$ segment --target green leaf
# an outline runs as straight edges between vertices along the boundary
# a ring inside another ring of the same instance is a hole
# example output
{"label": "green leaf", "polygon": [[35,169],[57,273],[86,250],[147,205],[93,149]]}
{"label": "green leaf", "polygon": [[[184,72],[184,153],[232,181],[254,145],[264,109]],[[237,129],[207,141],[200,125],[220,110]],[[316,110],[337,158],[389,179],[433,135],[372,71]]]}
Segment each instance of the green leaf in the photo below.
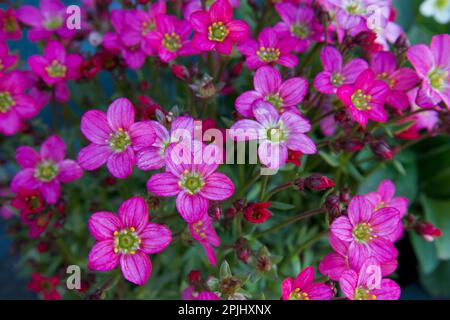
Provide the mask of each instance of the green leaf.
{"label": "green leaf", "polygon": [[335,167],[335,168],[339,166],[339,162],[336,156],[335,155],[326,153],[322,151],[318,151],[320,152],[318,153],[330,166]]}
{"label": "green leaf", "polygon": [[428,292],[432,295],[437,298],[446,298],[446,299],[450,298],[450,287],[448,283],[448,279],[450,279],[450,260],[445,262],[441,262],[436,270],[430,274],[421,274],[420,276],[422,284]]}
{"label": "green leaf", "polygon": [[280,202],[275,201],[271,201],[271,204],[270,209],[281,210],[291,210],[295,208],[295,206],[291,204]]}
{"label": "green leaf", "polygon": [[419,262],[420,271],[424,274],[428,274],[432,272],[436,269],[439,264],[439,261],[437,257],[436,250],[434,243],[426,242],[423,238],[416,234],[410,231],[409,235],[411,243],[416,255]]}
{"label": "green leaf", "polygon": [[225,260],[224,259],[220,268],[220,279],[222,279],[227,278],[232,276],[231,270],[229,265],[227,261]]}

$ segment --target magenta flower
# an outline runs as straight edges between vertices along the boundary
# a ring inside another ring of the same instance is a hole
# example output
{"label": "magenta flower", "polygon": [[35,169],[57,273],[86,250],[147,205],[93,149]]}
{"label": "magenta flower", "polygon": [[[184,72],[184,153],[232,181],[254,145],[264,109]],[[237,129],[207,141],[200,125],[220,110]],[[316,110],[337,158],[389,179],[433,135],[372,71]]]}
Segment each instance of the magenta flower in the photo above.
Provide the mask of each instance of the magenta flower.
{"label": "magenta flower", "polygon": [[[400,214],[397,209],[390,207],[380,208],[374,212],[371,203],[362,196],[355,196],[351,201],[348,208],[348,216],[342,216],[336,219],[330,227],[330,231],[336,238],[349,244],[348,251],[349,264],[353,266],[358,266],[362,265],[361,261],[373,256],[381,263],[387,263],[397,258],[397,251],[391,240],[391,236],[397,229],[400,219]],[[333,241],[334,237],[330,237],[330,241]]]}
{"label": "magenta flower", "polygon": [[345,84],[353,84],[361,73],[368,68],[368,64],[365,60],[357,58],[350,60],[347,64],[343,65],[343,58],[340,52],[332,46],[328,46],[324,48],[320,54],[324,70],[315,77],[314,82],[315,88],[320,92],[327,94],[336,94],[338,88]]}
{"label": "magenta flower", "polygon": [[39,189],[47,203],[54,204],[59,200],[61,191],[60,184],[70,182],[78,179],[84,174],[79,165],[73,160],[65,159],[66,151],[66,146],[63,140],[57,135],[52,135],[43,142],[40,149],[40,153],[36,152],[33,148],[26,146],[19,147],[16,152],[16,160],[22,169],[19,173],[16,174],[11,183],[11,189],[16,193],[22,188],[33,190]]}
{"label": "magenta flower", "polygon": [[[183,17],[188,21],[191,15],[191,14],[195,12],[203,9],[201,0],[188,0],[187,3],[183,3]],[[239,0],[229,0],[230,3],[232,7],[238,7],[239,5]],[[206,6],[209,10],[210,4],[211,6],[211,1],[206,1]]]}
{"label": "magenta flower", "polygon": [[[167,150],[165,155],[166,167],[166,172],[154,174],[147,182],[147,189],[158,196],[177,196],[176,205],[178,211],[187,223],[193,223],[203,218],[207,212],[209,200],[213,200],[220,201],[228,199],[234,192],[234,184],[228,177],[221,173],[215,172],[220,161],[212,161],[202,158],[199,165],[195,163],[193,154],[180,156],[177,145],[170,145]],[[199,146],[203,156],[208,154],[207,149],[203,146]],[[186,145],[192,145],[189,141]]]}
{"label": "magenta flower", "polygon": [[10,55],[8,46],[4,43],[0,43],[0,72],[4,72],[6,71],[17,62],[19,56],[15,55]]}
{"label": "magenta flower", "polygon": [[[348,270],[358,270],[362,267],[361,263],[364,263],[364,260],[356,259],[353,257],[349,259],[349,254],[348,250],[349,246],[349,243],[341,240],[334,235],[330,233],[330,243],[335,252],[332,252],[326,255],[322,260],[319,265],[319,271],[324,275],[328,277],[334,281],[339,281],[343,273]],[[395,259],[388,262],[380,264],[381,272],[382,276],[387,276],[393,273],[397,268],[398,264]],[[355,263],[360,263],[360,265],[355,265]]]}
{"label": "magenta flower", "polygon": [[292,37],[295,39],[296,43],[294,51],[299,52],[305,52],[309,47],[313,41],[320,41],[323,36],[323,29],[319,21],[318,21],[312,8],[306,6],[302,7],[297,7],[289,3],[281,3],[274,6],[283,21],[276,24],[274,28],[277,33],[283,37]]}
{"label": "magenta flower", "polygon": [[135,153],[139,149],[150,146],[155,142],[156,136],[155,132],[151,124],[147,122],[135,122],[135,111],[133,106],[129,100],[125,98],[120,98],[113,101],[108,108],[107,113],[97,110],[90,110],[83,115],[81,122],[81,130],[83,134],[92,144],[80,150],[77,161],[84,170],[95,170],[106,163],[109,172],[115,177],[121,179],[128,177],[132,172],[133,167],[136,162]]}
{"label": "magenta flower", "polygon": [[62,44],[57,41],[49,41],[44,48],[44,56],[37,55],[33,55],[28,58],[28,63],[31,69],[36,75],[40,76],[47,85],[53,85],[73,79],[78,79],[80,76],[80,67],[83,60],[82,56],[78,54],[68,54]]}
{"label": "magenta flower", "polygon": [[418,75],[422,82],[416,101],[417,105],[421,107],[432,107],[443,101],[450,110],[450,57],[448,54],[450,46],[450,34],[436,35],[432,39],[430,47],[422,44],[411,47],[407,53],[407,57],[416,70]]}
{"label": "magenta flower", "polygon": [[218,247],[220,244],[220,239],[215,230],[213,226],[213,219],[209,215],[205,215],[200,219],[194,222],[189,223],[189,229],[192,236],[196,241],[200,242],[203,246],[208,259],[211,265],[215,266],[217,262],[216,255],[213,247]]}
{"label": "magenta flower", "polygon": [[21,129],[24,120],[30,119],[38,114],[40,109],[38,107],[34,99],[30,95],[25,94],[26,88],[26,81],[22,74],[18,72],[11,72],[11,73],[0,75],[0,133],[8,136],[13,135]]}
{"label": "magenta flower", "polygon": [[281,167],[286,163],[288,155],[288,149],[295,151],[299,151],[305,154],[314,154],[317,150],[314,143],[305,133],[311,130],[311,126],[308,120],[296,113],[288,111],[280,115],[274,106],[264,101],[260,101],[255,104],[253,111],[256,121],[247,119],[241,120],[235,123],[231,129],[232,133],[236,140],[241,141],[258,139],[260,143],[258,149],[258,153],[261,163],[272,169],[277,169]]}
{"label": "magenta flower", "polygon": [[400,298],[401,290],[397,283],[390,279],[377,279],[373,276],[373,272],[368,268],[374,268],[378,267],[376,259],[370,258],[363,265],[358,273],[353,270],[348,270],[344,272],[339,282],[341,289],[347,298],[351,300],[397,300]]}
{"label": "magenta flower", "polygon": [[31,41],[50,40],[53,34],[65,39],[73,37],[76,33],[77,30],[69,30],[65,24],[67,16],[66,11],[66,7],[60,0],[41,0],[39,8],[28,5],[24,5],[18,8],[16,12],[17,18],[23,23],[31,27],[31,28],[28,32],[28,37]]}
{"label": "magenta flower", "polygon": [[[336,6],[337,10],[336,15],[336,20],[343,29],[352,31],[353,29],[360,28],[367,28],[367,23],[366,19],[373,15],[378,15],[374,18],[380,20],[377,27],[383,27],[387,22],[385,17],[389,15],[391,4],[391,0],[327,0],[331,3]],[[373,12],[375,7],[379,11]]]}
{"label": "magenta flower", "polygon": [[248,36],[250,32],[249,26],[246,22],[239,20],[232,20],[233,12],[229,0],[216,0],[208,11],[200,10],[191,14],[190,19],[193,28],[196,32],[192,40],[192,46],[200,51],[208,51],[215,50],[220,53],[226,55],[231,54],[234,44],[244,41]]}
{"label": "magenta flower", "polygon": [[156,121],[148,121],[153,127],[156,134],[156,138],[153,144],[147,147],[141,148],[136,153],[136,159],[138,168],[144,171],[162,169],[165,165],[165,155],[167,148],[170,144],[177,143],[180,138],[185,138],[193,139],[194,135],[194,119],[190,117],[180,116],[173,120],[171,123],[170,133],[163,125]]}
{"label": "magenta flower", "polygon": [[303,101],[308,89],[308,84],[306,80],[299,77],[292,78],[282,83],[282,78],[280,72],[276,69],[270,66],[265,66],[258,69],[255,74],[253,80],[255,90],[245,92],[238,97],[235,102],[235,106],[239,113],[246,117],[253,117],[253,108],[256,102],[261,101],[265,101],[275,107],[281,114],[285,111],[298,112],[297,105]]}
{"label": "magenta flower", "polygon": [[143,198],[135,196],[124,202],[119,208],[117,215],[113,213],[104,211],[94,213],[89,220],[88,225],[90,233],[97,241],[90,251],[88,258],[88,265],[89,269],[103,272],[115,269],[119,263],[125,279],[137,285],[143,285],[147,282],[152,270],[151,262],[148,255],[158,253],[164,250],[170,243],[172,238],[171,231],[165,226],[153,223],[149,223],[149,217],[147,204]]}
{"label": "magenta flower", "polygon": [[379,52],[373,55],[371,61],[371,69],[375,72],[377,79],[385,81],[389,88],[389,94],[387,95],[386,102],[390,105],[397,109],[402,110],[406,109],[409,105],[409,100],[406,92],[412,89],[417,84],[418,80],[417,74],[411,68],[402,68],[398,69],[395,55],[391,52],[383,51],[384,52]]}
{"label": "magenta flower", "polygon": [[[399,212],[401,218],[405,216],[408,206],[409,202],[407,198],[403,197],[394,197],[396,188],[391,180],[383,180],[378,187],[377,191],[368,193],[365,197],[370,202],[374,209],[373,210],[375,211],[381,208],[390,207],[396,208]],[[403,233],[403,224],[400,218],[397,229],[388,237],[393,241],[397,241],[402,237]]]}
{"label": "magenta flower", "polygon": [[144,41],[149,32],[155,28],[154,15],[140,10],[112,10],[110,15],[112,24],[114,28],[115,32],[108,32],[103,36],[102,44],[106,49],[114,51],[120,51],[121,55],[124,59],[127,65],[132,69],[139,69],[144,63],[147,55],[154,53],[154,50],[147,41]]}
{"label": "magenta flower", "polygon": [[190,55],[197,52],[192,47],[189,39],[192,29],[189,23],[183,20],[177,20],[175,16],[167,15],[158,15],[155,20],[156,24],[156,28],[154,31],[150,31],[147,37],[150,44],[156,51],[161,60],[165,62],[168,62],[174,59],[179,55]]}
{"label": "magenta flower", "polygon": [[333,297],[333,293],[330,287],[322,283],[313,283],[314,277],[314,267],[307,267],[300,272],[294,280],[289,277],[283,280],[281,285],[282,291],[282,300],[331,300]]}
{"label": "magenta flower", "polygon": [[22,32],[16,17],[16,13],[13,8],[9,8],[5,10],[0,8],[0,40],[5,41],[10,39],[13,40],[19,40],[22,36]]}
{"label": "magenta flower", "polygon": [[375,73],[370,69],[368,69],[360,74],[353,85],[347,84],[338,88],[337,95],[348,109],[353,119],[363,127],[365,127],[369,119],[378,122],[386,122],[388,118],[388,114],[384,108],[384,104],[389,93],[389,88],[384,81],[376,80]]}
{"label": "magenta flower", "polygon": [[248,39],[240,44],[238,45],[238,49],[242,54],[246,56],[246,64],[248,68],[255,69],[268,64],[279,64],[288,68],[292,68],[296,66],[298,62],[298,58],[290,52],[296,47],[296,41],[293,37],[288,37],[281,39],[275,30],[271,28],[264,28],[258,36],[258,42],[252,39]]}

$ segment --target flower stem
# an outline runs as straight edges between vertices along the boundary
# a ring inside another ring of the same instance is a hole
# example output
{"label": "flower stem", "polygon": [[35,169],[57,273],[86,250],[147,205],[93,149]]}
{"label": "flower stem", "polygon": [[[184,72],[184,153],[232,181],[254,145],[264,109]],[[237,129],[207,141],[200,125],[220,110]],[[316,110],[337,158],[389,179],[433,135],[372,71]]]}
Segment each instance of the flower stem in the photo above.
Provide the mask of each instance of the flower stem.
{"label": "flower stem", "polygon": [[285,220],[279,224],[274,226],[273,227],[255,234],[253,235],[253,239],[256,239],[276,231],[298,221],[311,217],[325,212],[323,208],[316,208],[296,215]]}

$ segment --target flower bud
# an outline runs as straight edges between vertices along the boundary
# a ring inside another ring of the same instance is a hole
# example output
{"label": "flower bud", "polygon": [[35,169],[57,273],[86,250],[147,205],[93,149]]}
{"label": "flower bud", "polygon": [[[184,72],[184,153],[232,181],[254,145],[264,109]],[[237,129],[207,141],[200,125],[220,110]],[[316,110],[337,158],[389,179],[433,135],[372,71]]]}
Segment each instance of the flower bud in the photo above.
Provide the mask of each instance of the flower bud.
{"label": "flower bud", "polygon": [[251,255],[251,249],[249,248],[248,241],[247,239],[241,237],[239,238],[238,238],[234,245],[238,259],[244,262],[245,263],[247,263]]}
{"label": "flower bud", "polygon": [[430,242],[434,242],[435,237],[441,237],[442,233],[440,228],[436,228],[433,224],[425,221],[421,222],[419,222],[415,227],[414,229],[417,234],[423,237],[426,241]]}
{"label": "flower bud", "polygon": [[326,199],[325,203],[325,207],[327,211],[329,218],[329,222],[330,224],[337,218],[341,215],[341,211],[339,197],[336,195],[329,195]]}
{"label": "flower bud", "polygon": [[334,187],[334,181],[332,180],[327,177],[320,174],[313,174],[311,175],[305,179],[305,185],[308,189],[316,191],[319,191],[328,189],[332,187]]}
{"label": "flower bud", "polygon": [[349,139],[351,140],[346,140],[341,142],[340,147],[344,150],[348,152],[357,152],[363,149],[365,145],[364,144],[364,143],[357,139]]}
{"label": "flower bud", "polygon": [[173,64],[171,68],[171,70],[175,77],[176,77],[181,80],[189,80],[191,77],[189,71],[186,67],[181,65]]}
{"label": "flower bud", "polygon": [[201,281],[201,275],[200,271],[196,270],[192,270],[188,275],[188,280],[190,284],[195,284]]}
{"label": "flower bud", "polygon": [[271,212],[266,209],[269,208],[271,204],[270,202],[262,202],[260,203],[252,203],[248,204],[246,208],[244,210],[244,217],[248,222],[256,224],[259,224],[264,222],[271,217]]}
{"label": "flower bud", "polygon": [[374,154],[383,159],[388,160],[392,160],[393,156],[393,152],[391,147],[386,143],[383,141],[376,141],[372,143],[371,144],[371,148]]}

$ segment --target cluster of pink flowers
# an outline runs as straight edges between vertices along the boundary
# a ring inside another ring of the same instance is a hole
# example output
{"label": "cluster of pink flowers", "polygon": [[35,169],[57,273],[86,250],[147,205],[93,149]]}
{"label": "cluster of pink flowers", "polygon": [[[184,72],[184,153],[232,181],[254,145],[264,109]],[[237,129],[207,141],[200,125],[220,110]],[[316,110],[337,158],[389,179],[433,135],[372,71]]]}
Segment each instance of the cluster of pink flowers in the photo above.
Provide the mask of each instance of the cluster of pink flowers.
{"label": "cluster of pink flowers", "polygon": [[[397,267],[397,251],[393,243],[400,239],[404,230],[402,219],[406,213],[409,201],[403,197],[395,197],[395,187],[390,180],[383,180],[376,192],[372,192],[364,196],[359,195],[354,197],[350,202],[347,216],[338,217],[330,226],[330,243],[335,252],[328,254],[321,262],[319,268],[322,273],[334,281],[338,281],[347,298],[356,300],[377,299],[398,299],[400,295],[400,288],[395,282],[389,279],[382,279],[395,271]],[[373,286],[369,285],[368,279],[373,279]]]}

